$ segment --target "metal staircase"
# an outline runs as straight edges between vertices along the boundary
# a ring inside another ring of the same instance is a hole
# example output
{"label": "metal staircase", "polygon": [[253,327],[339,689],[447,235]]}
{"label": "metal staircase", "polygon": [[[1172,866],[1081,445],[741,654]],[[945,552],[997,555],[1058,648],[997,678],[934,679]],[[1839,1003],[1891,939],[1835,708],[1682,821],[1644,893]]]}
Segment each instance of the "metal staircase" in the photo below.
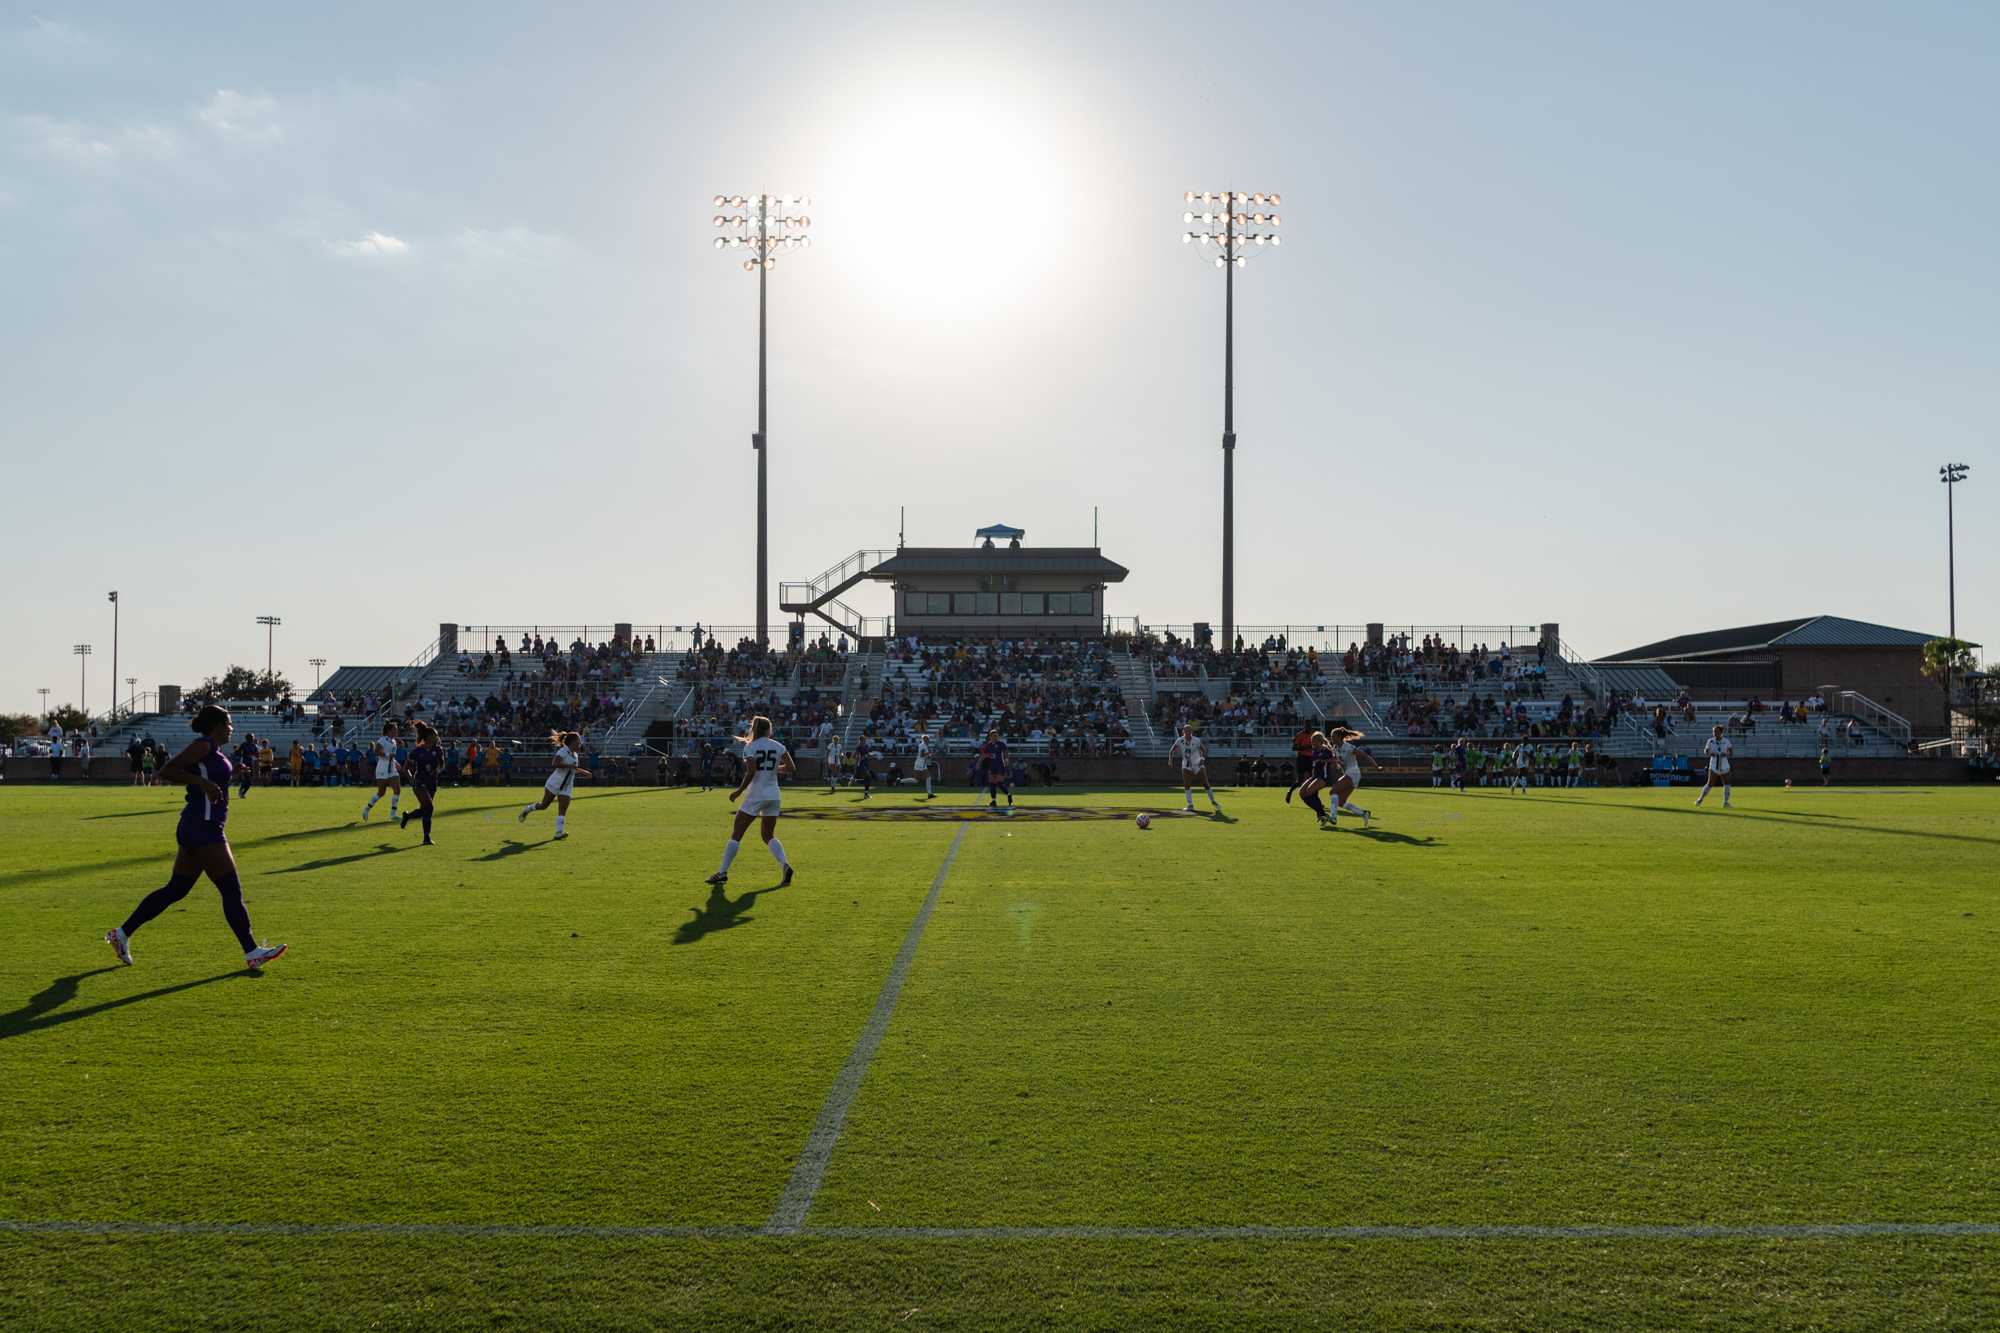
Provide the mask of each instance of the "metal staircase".
{"label": "metal staircase", "polygon": [[780,582],[780,610],[790,614],[813,614],[855,639],[861,638],[865,619],[852,608],[838,601],[838,595],[867,578],[876,565],[897,553],[892,550],[864,550],[857,551],[809,582]]}

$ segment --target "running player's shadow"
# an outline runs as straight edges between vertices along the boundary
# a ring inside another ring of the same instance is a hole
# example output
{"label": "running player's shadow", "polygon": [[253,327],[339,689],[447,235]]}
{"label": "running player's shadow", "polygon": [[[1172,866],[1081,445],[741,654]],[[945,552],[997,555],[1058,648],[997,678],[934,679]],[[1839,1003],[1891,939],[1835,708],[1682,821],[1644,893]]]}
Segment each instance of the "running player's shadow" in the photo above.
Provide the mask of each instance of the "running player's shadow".
{"label": "running player's shadow", "polygon": [[48,987],[32,996],[22,1008],[0,1016],[0,1040],[93,1016],[99,1013],[235,977],[260,977],[262,972],[240,969],[122,997],[68,1012],[52,1013],[76,997],[80,982],[107,972],[124,970],[119,964],[56,978]]}
{"label": "running player's shadow", "polygon": [[487,854],[469,859],[478,862],[492,862],[550,845],[555,839],[551,837],[537,842],[530,843],[512,839],[505,839],[499,848]]}
{"label": "running player's shadow", "polygon": [[1365,827],[1347,830],[1357,836],[1379,843],[1419,847],[1430,847],[1442,845],[1438,839],[1429,835],[1419,838],[1374,827]]}
{"label": "running player's shadow", "polygon": [[85,817],[87,821],[154,816],[170,814],[178,814],[183,807],[179,806],[150,810],[120,812],[103,814]]}
{"label": "running player's shadow", "polygon": [[749,912],[758,896],[777,891],[782,885],[747,892],[735,899],[728,898],[725,885],[715,885],[703,907],[688,909],[694,914],[693,919],[679,925],[672,940],[673,945],[691,944],[716,931],[729,929],[750,920]]}
{"label": "running player's shadow", "polygon": [[412,843],[400,845],[383,844],[374,850],[337,857],[320,858],[293,866],[267,872],[271,874],[286,874],[313,871],[352,863],[385,855],[398,853],[422,844]]}

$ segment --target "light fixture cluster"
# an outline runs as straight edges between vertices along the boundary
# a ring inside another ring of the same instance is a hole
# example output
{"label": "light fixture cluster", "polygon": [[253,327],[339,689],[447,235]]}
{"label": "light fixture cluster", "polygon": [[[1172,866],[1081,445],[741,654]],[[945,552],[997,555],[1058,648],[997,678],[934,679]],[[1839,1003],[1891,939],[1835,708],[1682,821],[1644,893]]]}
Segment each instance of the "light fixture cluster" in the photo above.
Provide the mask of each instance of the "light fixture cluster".
{"label": "light fixture cluster", "polygon": [[715,237],[715,249],[748,249],[752,254],[741,263],[746,272],[775,267],[778,252],[806,248],[810,243],[809,229],[811,220],[803,211],[811,205],[809,197],[768,194],[764,195],[715,195],[711,203],[717,211],[712,224],[723,232]]}
{"label": "light fixture cluster", "polygon": [[1277,193],[1209,192],[1184,192],[1184,244],[1200,246],[1204,254],[1212,254],[1215,267],[1222,268],[1233,262],[1238,268],[1246,265],[1249,254],[1262,247],[1276,247],[1282,242],[1278,230],[1282,222],[1276,210],[1282,199]]}

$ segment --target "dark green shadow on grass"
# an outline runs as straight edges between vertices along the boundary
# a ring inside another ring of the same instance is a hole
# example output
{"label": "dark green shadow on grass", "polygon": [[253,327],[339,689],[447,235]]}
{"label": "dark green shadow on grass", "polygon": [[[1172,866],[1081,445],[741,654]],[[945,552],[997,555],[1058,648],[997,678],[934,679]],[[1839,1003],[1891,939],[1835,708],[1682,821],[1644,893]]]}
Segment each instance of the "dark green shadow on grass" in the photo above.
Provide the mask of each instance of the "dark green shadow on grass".
{"label": "dark green shadow on grass", "polygon": [[[0,889],[22,884],[52,882],[104,871],[171,862],[174,852],[168,843],[158,851],[51,869],[26,869],[0,873]],[[383,826],[350,822],[232,841],[232,848],[237,852],[356,832],[378,832]],[[442,808],[434,816],[434,821],[504,810],[519,810],[519,803],[509,800],[501,803]],[[641,788],[597,793],[574,798],[579,801],[648,794],[659,789]]]}
{"label": "dark green shadow on grass", "polygon": [[103,820],[178,814],[183,806],[175,805],[158,809],[111,813],[85,817],[85,822]]}
{"label": "dark green shadow on grass", "polygon": [[501,847],[489,853],[468,859],[477,862],[492,862],[547,846],[555,840],[553,836],[538,842],[529,843],[510,838],[503,840]]}
{"label": "dark green shadow on grass", "polygon": [[782,885],[747,892],[734,899],[728,898],[724,885],[715,885],[703,906],[689,909],[694,914],[692,920],[679,925],[671,942],[676,945],[691,944],[714,932],[735,927],[751,919],[748,914],[757,897],[780,890]]}
{"label": "dark green shadow on grass", "polygon": [[1386,845],[1421,847],[1427,848],[1444,845],[1439,839],[1428,835],[1420,838],[1410,835],[1374,827],[1355,828],[1344,824],[1339,831],[1350,832],[1355,836]]}
{"label": "dark green shadow on grass", "polygon": [[1627,804],[1607,805],[1568,798],[1526,795],[1514,797],[1518,801],[1564,804],[1595,810],[1626,811],[1695,818],[1729,818],[1838,832],[1873,833],[1911,838],[2000,846],[2000,838],[1935,831],[1891,828],[1847,822],[1835,825],[1817,823],[1804,812],[1793,814],[1754,813],[1734,808],[1725,811],[1719,807],[1669,806]]}
{"label": "dark green shadow on grass", "polygon": [[52,1012],[76,998],[81,981],[111,971],[124,970],[119,964],[58,978],[35,995],[20,1009],[0,1017],[0,1040],[90,1017],[121,1007],[238,977],[260,977],[262,973],[245,968],[106,1001],[80,1009],[58,1013]]}
{"label": "dark green shadow on grass", "polygon": [[322,858],[280,869],[260,872],[266,874],[287,874],[307,872],[344,865],[381,856],[407,851],[422,844],[414,842],[402,845],[381,844],[375,850],[343,856]]}

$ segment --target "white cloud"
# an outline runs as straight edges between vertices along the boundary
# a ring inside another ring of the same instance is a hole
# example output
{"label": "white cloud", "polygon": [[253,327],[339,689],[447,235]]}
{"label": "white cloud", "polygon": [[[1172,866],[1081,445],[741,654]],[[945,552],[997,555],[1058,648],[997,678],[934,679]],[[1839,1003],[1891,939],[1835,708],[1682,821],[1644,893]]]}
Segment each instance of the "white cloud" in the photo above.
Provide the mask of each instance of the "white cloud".
{"label": "white cloud", "polygon": [[518,225],[500,229],[465,228],[452,238],[451,245],[457,256],[469,265],[521,264],[545,266],[564,262],[573,257],[575,246],[565,238]]}
{"label": "white cloud", "polygon": [[248,144],[267,144],[284,139],[284,128],[277,117],[276,100],[266,95],[245,95],[231,89],[218,89],[207,102],[193,109],[192,116],[222,139]]}
{"label": "white cloud", "polygon": [[328,242],[328,247],[333,253],[346,257],[365,259],[397,259],[407,256],[411,249],[407,242],[394,236],[377,231],[372,231],[360,239]]}
{"label": "white cloud", "polygon": [[81,166],[105,165],[126,157],[161,160],[175,155],[179,144],[171,132],[157,125],[142,123],[111,129],[69,120],[61,120],[42,114],[16,115],[12,121],[15,140],[21,152]]}

